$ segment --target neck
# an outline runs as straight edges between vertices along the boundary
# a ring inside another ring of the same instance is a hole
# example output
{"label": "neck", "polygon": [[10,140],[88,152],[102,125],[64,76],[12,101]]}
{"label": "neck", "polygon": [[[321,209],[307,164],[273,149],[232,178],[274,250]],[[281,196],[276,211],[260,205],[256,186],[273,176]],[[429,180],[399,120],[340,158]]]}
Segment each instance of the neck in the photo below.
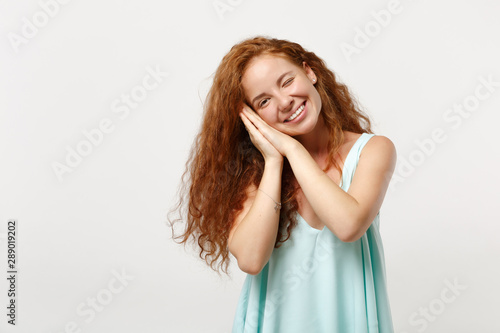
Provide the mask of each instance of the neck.
{"label": "neck", "polygon": [[328,154],[327,147],[329,139],[329,133],[322,116],[319,116],[316,125],[312,131],[306,134],[300,135],[295,137],[304,147],[310,154],[314,159],[320,158],[326,154]]}

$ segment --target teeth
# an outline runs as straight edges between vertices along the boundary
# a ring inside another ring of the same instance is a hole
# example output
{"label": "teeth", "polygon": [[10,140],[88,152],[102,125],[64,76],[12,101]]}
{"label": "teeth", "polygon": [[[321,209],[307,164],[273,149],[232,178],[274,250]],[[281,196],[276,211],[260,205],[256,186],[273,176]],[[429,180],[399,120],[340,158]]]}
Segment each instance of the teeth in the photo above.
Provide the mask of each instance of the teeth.
{"label": "teeth", "polygon": [[297,117],[303,110],[304,109],[304,105],[301,105],[294,114],[291,115],[287,120],[287,121],[291,121]]}

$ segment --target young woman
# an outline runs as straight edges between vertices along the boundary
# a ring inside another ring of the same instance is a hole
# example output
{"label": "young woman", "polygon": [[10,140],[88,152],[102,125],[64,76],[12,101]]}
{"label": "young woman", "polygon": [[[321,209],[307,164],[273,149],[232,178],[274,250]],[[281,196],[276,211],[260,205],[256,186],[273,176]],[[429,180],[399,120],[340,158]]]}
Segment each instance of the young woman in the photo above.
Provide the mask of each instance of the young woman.
{"label": "young woman", "polygon": [[384,254],[379,229],[379,212],[395,167],[397,150],[387,137],[372,134],[369,117],[362,112],[344,84],[340,83],[320,58],[293,42],[256,36],[233,46],[218,67],[206,102],[202,126],[192,149],[184,176],[189,172],[190,184],[183,187],[188,193],[186,228],[181,243],[191,238],[199,246],[200,256],[212,267],[219,259],[227,274],[230,253],[236,258],[239,268],[247,274],[233,321],[233,332],[296,333],[325,332],[334,333],[394,332],[386,284]]}

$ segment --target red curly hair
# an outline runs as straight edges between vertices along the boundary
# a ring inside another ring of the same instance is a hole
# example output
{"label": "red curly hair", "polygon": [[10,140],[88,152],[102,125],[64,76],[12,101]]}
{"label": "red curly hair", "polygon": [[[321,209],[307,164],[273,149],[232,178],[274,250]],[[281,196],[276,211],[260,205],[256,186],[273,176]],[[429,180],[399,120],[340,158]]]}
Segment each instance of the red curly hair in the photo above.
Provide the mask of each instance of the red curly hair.
{"label": "red curly hair", "polygon": [[[328,149],[329,155],[325,172],[333,165],[342,175],[342,170],[334,159],[344,141],[343,130],[359,133],[372,133],[370,119],[360,109],[357,102],[345,85],[337,81],[333,72],[327,68],[325,62],[313,53],[305,50],[298,44],[285,40],[258,36],[238,43],[225,55],[215,73],[212,86],[205,102],[201,128],[193,143],[182,179],[179,202],[175,208],[168,213],[179,210],[181,218],[172,220],[168,218],[174,236],[174,224],[182,219],[182,215],[187,216],[184,234],[172,237],[174,239],[182,238],[181,243],[186,243],[190,238],[198,244],[200,258],[204,259],[208,265],[218,273],[220,267],[227,274],[230,261],[227,242],[230,230],[237,215],[247,197],[245,191],[251,183],[258,187],[264,171],[264,160],[262,155],[253,145],[239,115],[245,99],[241,81],[250,60],[259,55],[268,54],[283,57],[301,68],[304,61],[310,66],[317,78],[316,88],[321,98],[322,108],[320,113],[329,131]],[[294,214],[298,208],[296,196],[298,188],[296,180],[288,161],[284,159],[281,197],[282,207],[275,247],[278,247],[290,237],[292,230],[297,224]],[[190,177],[189,182],[184,179],[188,173]],[[213,267],[220,260],[218,268]],[[187,207],[183,204],[187,201]]]}

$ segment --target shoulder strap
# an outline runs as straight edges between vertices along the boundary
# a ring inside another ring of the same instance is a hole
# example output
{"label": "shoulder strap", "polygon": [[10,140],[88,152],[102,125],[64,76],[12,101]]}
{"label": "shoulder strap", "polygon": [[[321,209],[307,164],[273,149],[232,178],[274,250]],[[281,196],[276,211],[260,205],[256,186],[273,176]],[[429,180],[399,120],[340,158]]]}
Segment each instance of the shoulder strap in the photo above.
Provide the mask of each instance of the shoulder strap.
{"label": "shoulder strap", "polygon": [[344,173],[342,177],[341,187],[346,191],[347,191],[349,187],[353,177],[355,171],[358,164],[360,155],[363,148],[366,144],[375,134],[366,133],[362,133],[353,146],[346,159],[345,164]]}
{"label": "shoulder strap", "polygon": [[356,163],[356,167],[359,160],[359,156],[360,156],[362,150],[366,144],[375,134],[364,133],[363,132],[361,136],[360,136],[355,144],[355,147],[357,144],[356,151],[356,155],[355,153],[356,158],[355,159]]}

